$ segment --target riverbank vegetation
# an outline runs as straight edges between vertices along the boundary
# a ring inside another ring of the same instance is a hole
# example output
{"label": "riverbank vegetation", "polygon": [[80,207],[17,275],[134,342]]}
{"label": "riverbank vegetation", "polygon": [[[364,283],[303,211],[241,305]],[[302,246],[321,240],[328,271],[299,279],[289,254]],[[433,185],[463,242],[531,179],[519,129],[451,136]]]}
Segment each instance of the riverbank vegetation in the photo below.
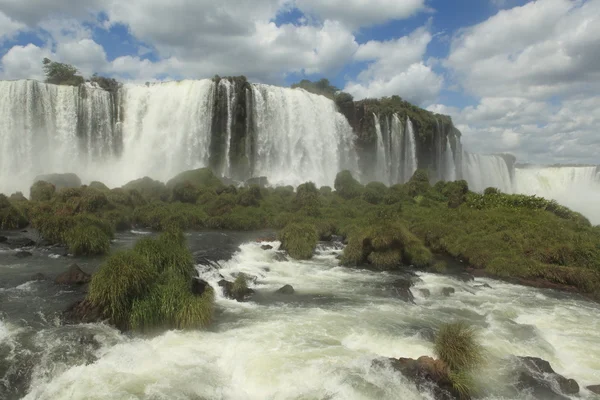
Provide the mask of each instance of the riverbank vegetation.
{"label": "riverbank vegetation", "polygon": [[600,228],[592,226],[586,218],[553,201],[531,196],[504,194],[491,187],[482,194],[470,192],[466,181],[430,183],[426,171],[418,170],[407,184],[388,187],[380,183],[360,184],[347,170],[338,174],[333,187],[318,188],[312,183],[303,184],[296,189],[290,186],[271,188],[252,184],[239,186],[224,183],[207,168],[182,173],[165,184],[148,178],[143,178],[111,190],[99,181],[85,187],[56,189],[52,182],[38,182],[32,186],[29,200],[18,194],[0,199],[0,221],[3,229],[18,229],[28,224],[39,230],[47,244],[65,244],[76,254],[102,254],[108,252],[108,245],[115,231],[137,228],[165,231],[174,228],[182,230],[223,229],[235,230],[278,229],[284,247],[292,257],[300,259],[310,258],[318,240],[330,240],[332,235],[342,236],[348,243],[341,262],[349,266],[368,266],[383,270],[412,266],[435,271],[440,270],[438,261],[443,260],[451,270],[454,265],[472,268],[475,273],[532,283],[555,285],[600,298]]}

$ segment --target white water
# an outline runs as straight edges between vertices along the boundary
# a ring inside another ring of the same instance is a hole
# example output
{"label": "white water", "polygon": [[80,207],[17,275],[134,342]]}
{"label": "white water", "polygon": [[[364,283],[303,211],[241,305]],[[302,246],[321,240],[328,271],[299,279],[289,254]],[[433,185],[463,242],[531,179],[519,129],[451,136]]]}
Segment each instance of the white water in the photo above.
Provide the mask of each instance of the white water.
{"label": "white water", "polygon": [[374,122],[377,139],[376,167],[375,176],[377,181],[390,185],[390,172],[388,160],[389,146],[389,142],[385,141],[383,136],[382,131],[381,125],[379,117],[375,114],[373,114],[374,118]]}
{"label": "white water", "polygon": [[[81,88],[66,86],[47,85],[36,81],[23,80],[19,81],[0,81],[0,190],[6,194],[18,190],[28,193],[29,187],[37,175],[50,172],[68,172],[93,170],[99,158],[112,155],[113,135],[111,121],[110,95],[105,91],[89,87]],[[79,90],[85,91],[85,97],[79,96]],[[78,136],[78,124],[81,137],[81,142]]]}
{"label": "white water", "polygon": [[510,171],[506,162],[501,156],[493,155],[483,155],[465,152],[463,153],[463,178],[468,182],[470,190],[481,192],[488,187],[494,187],[506,193],[512,193],[512,184]]}
{"label": "white water", "polygon": [[515,169],[514,192],[535,195],[555,200],[568,207],[585,215],[594,224],[600,224],[600,174],[598,168],[594,166],[570,167],[524,167]]}
{"label": "white water", "polygon": [[[339,267],[335,258],[338,251],[321,250],[315,260],[303,262],[275,262],[275,250],[263,251],[258,243],[247,243],[219,272],[229,279],[240,272],[258,277],[256,302],[240,303],[216,295],[220,314],[212,330],[187,332],[173,331],[151,338],[112,335],[98,325],[97,337],[103,346],[95,352],[99,359],[93,363],[57,367],[48,361],[36,366],[31,391],[25,398],[30,400],[61,399],[271,399],[421,399],[432,397],[419,392],[405,378],[389,369],[371,366],[372,359],[383,357],[416,357],[433,354],[432,344],[421,336],[419,330],[437,328],[441,323],[464,319],[479,327],[481,338],[488,352],[489,365],[479,371],[478,377],[484,386],[486,399],[528,398],[522,393],[513,397],[501,388],[510,384],[505,377],[510,365],[502,359],[512,354],[542,357],[550,362],[557,372],[577,380],[582,388],[600,382],[600,310],[597,305],[569,298],[556,298],[554,293],[482,279],[467,284],[440,275],[420,274],[422,280],[414,289],[416,306],[393,298],[384,286],[398,278],[393,275]],[[49,353],[59,344],[57,334],[52,332],[38,334],[40,342]],[[278,297],[271,293],[285,284],[292,284],[296,290],[295,295]],[[213,285],[220,278],[213,272],[200,268],[201,275]],[[441,288],[450,286],[457,292],[448,298],[441,295]],[[418,289],[430,289],[431,298],[422,298]],[[492,289],[476,288],[483,282],[490,284]],[[583,389],[582,399],[591,399],[591,394]]]}
{"label": "white water", "polygon": [[390,119],[390,184],[403,183],[402,174],[403,153],[404,131],[404,127],[397,114],[393,114]]}
{"label": "white water", "polygon": [[129,181],[145,176],[149,176],[156,180],[166,181],[182,171],[208,166],[214,84],[211,80],[195,80],[193,81],[169,82],[150,85],[125,85],[122,91],[123,123],[122,129],[123,139],[123,154],[113,174],[103,179],[110,186],[119,186]]}
{"label": "white water", "polygon": [[407,132],[405,143],[407,143],[405,156],[404,160],[404,182],[407,182],[412,176],[417,169],[417,159],[416,150],[415,135],[414,128],[412,122],[408,116],[406,124],[407,126],[406,132]]}
{"label": "white water", "polygon": [[333,102],[323,96],[311,94],[301,89],[291,89],[259,84],[255,84],[253,90],[255,134],[255,155],[254,176],[267,176],[271,184],[291,184],[296,185],[310,180],[317,185],[332,185],[338,172],[343,169],[349,169],[357,175],[358,169],[356,155],[353,146],[353,132],[345,117],[337,111]]}
{"label": "white water", "polygon": [[223,161],[224,165],[222,175],[225,176],[230,176],[230,153],[231,143],[232,129],[233,113],[233,109],[235,102],[235,82],[231,83],[230,81],[226,80],[221,80],[218,84],[224,86],[226,90],[227,106],[227,119],[226,146],[224,154]]}
{"label": "white water", "polygon": [[456,169],[454,157],[448,136],[446,136],[446,146],[444,154],[445,166],[444,176],[444,180],[449,181],[456,181]]}

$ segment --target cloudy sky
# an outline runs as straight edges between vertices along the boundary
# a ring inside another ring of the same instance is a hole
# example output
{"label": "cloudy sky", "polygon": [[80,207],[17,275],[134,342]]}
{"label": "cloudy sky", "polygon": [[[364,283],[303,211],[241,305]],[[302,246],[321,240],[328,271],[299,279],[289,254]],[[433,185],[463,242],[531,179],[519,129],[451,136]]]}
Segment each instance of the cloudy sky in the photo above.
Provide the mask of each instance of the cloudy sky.
{"label": "cloudy sky", "polygon": [[451,115],[462,133],[466,149],[482,153],[511,152],[521,161],[540,163],[600,163],[600,0],[216,0],[0,0],[0,79],[42,78],[41,60],[45,57],[76,65],[85,76],[95,72],[128,81],[148,81],[244,74],[254,81],[286,85],[299,80],[325,77],[357,98],[398,95],[430,110]]}

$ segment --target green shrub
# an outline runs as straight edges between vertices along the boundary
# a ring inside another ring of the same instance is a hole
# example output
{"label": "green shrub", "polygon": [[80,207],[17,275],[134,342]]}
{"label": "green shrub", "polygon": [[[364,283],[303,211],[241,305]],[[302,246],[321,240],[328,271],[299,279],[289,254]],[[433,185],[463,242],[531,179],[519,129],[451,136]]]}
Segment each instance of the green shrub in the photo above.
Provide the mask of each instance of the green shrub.
{"label": "green shrub", "polygon": [[23,194],[23,193],[19,191],[17,192],[12,194],[9,198],[10,201],[13,202],[27,202],[28,200]]}
{"label": "green shrub", "polygon": [[367,184],[363,193],[362,196],[365,201],[372,204],[380,204],[384,199],[388,190],[384,184],[380,182],[372,182]]}
{"label": "green shrub", "polygon": [[138,201],[143,199],[144,202],[159,201],[169,201],[170,193],[166,186],[162,182],[156,181],[148,177],[144,177],[130,182],[125,185],[121,188],[130,194],[135,202],[135,197],[141,197]]}
{"label": "green shrub", "polygon": [[84,212],[93,213],[98,211],[107,206],[109,203],[108,199],[105,193],[99,190],[91,188],[86,188],[83,192],[81,198],[79,202],[79,211]]}
{"label": "green shrub", "polygon": [[345,170],[338,173],[335,178],[334,187],[338,195],[346,199],[350,199],[358,197],[362,194],[363,188],[361,184],[355,179],[353,177],[350,171]]}
{"label": "green shrub", "polygon": [[195,204],[201,193],[199,189],[191,183],[187,181],[183,182],[179,182],[175,183],[172,187],[171,201],[177,201],[185,203]]}
{"label": "green shrub", "polygon": [[251,186],[247,188],[243,188],[238,191],[237,198],[237,203],[244,207],[258,207],[262,198],[262,194],[259,186],[255,185],[251,185]]}
{"label": "green shrub", "polygon": [[119,252],[112,255],[104,262],[93,276],[89,289],[88,298],[92,304],[100,308],[106,317],[117,326],[123,326],[128,324],[132,303],[146,294],[156,278],[156,270],[148,264],[144,258],[133,251],[129,250]]}
{"label": "green shrub", "polygon": [[202,168],[198,169],[185,171],[179,174],[167,182],[167,188],[173,188],[176,184],[188,182],[194,186],[199,187],[206,187],[217,188],[223,186],[222,182],[214,174],[211,169],[207,168]]}
{"label": "green shrub", "polygon": [[47,182],[43,181],[36,181],[30,189],[30,201],[47,201],[51,200],[54,195],[56,190],[55,186]]}
{"label": "green shrub", "polygon": [[25,227],[28,225],[28,221],[21,211],[14,207],[11,202],[7,199],[5,195],[0,194],[0,229],[5,230],[20,229]]}
{"label": "green shrub", "polygon": [[326,197],[332,194],[332,188],[329,186],[323,186],[319,188],[319,191],[320,195]]}
{"label": "green shrub", "polygon": [[165,232],[157,238],[146,237],[139,240],[134,247],[134,251],[145,259],[147,263],[153,267],[157,273],[162,273],[166,271],[170,271],[187,278],[191,277],[194,272],[193,257],[189,250],[188,250],[185,237],[181,231],[174,230]]}
{"label": "green shrub", "polygon": [[430,185],[428,173],[426,170],[421,169],[417,169],[406,185],[407,193],[412,197],[426,194],[429,190],[431,186]]}
{"label": "green shrub", "polygon": [[494,187],[489,187],[484,190],[484,195],[490,195],[501,194],[501,191],[498,189]]}
{"label": "green shrub", "polygon": [[234,281],[233,284],[231,288],[231,296],[234,298],[241,298],[244,296],[248,289],[247,279],[245,274],[241,273],[240,272]]}
{"label": "green shrub", "polygon": [[300,211],[304,214],[308,216],[316,217],[320,215],[320,209],[321,203],[319,197],[319,192],[314,183],[308,182],[298,186],[295,199],[296,209]]}
{"label": "green shrub", "polygon": [[103,192],[109,192],[110,190],[104,183],[97,181],[92,181],[89,186],[89,188],[97,190]]}
{"label": "green shrub", "polygon": [[90,225],[78,224],[67,232],[65,236],[67,245],[71,253],[77,256],[84,255],[99,255],[108,253],[110,246],[110,237],[102,230],[96,226]]}
{"label": "green shrub", "polygon": [[288,252],[290,256],[296,259],[303,260],[312,258],[318,239],[317,229],[312,225],[304,223],[293,223],[286,226],[279,234],[279,239],[282,244],[282,248]]}

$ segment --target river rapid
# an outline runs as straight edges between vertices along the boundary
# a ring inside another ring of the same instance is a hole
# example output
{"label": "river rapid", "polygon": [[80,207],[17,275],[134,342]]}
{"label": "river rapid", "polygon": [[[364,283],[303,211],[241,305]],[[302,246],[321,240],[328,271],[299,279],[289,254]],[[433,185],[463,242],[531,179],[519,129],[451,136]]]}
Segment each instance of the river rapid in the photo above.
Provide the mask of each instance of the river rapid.
{"label": "river rapid", "polygon": [[[549,361],[556,372],[579,381],[582,399],[595,398],[584,386],[600,383],[600,307],[577,296],[548,290],[529,288],[481,278],[465,282],[454,277],[417,272],[413,289],[415,304],[408,304],[395,296],[392,284],[400,275],[340,267],[337,259],[342,247],[321,245],[312,261],[276,261],[277,242],[270,243],[275,249],[264,250],[253,240],[263,233],[232,233],[212,232],[188,234],[189,245],[197,258],[206,255],[221,260],[219,272],[198,264],[199,275],[215,286],[220,274],[231,281],[240,271],[257,279],[249,286],[257,292],[250,302],[241,303],[224,298],[217,289],[215,321],[207,331],[171,331],[155,336],[124,334],[104,324],[61,325],[58,313],[82,295],[81,289],[56,286],[50,281],[31,281],[32,274],[42,272],[52,278],[75,261],[89,273],[101,263],[101,259],[74,259],[48,249],[30,250],[34,255],[25,259],[15,258],[15,251],[0,247],[0,399],[146,399],[150,400],[219,399],[341,399],[433,399],[431,393],[419,392],[413,384],[386,365],[373,365],[373,359],[433,355],[432,334],[441,323],[464,319],[478,327],[488,363],[476,375],[481,387],[480,399],[527,399],[531,396],[514,388],[513,355],[539,357]],[[143,231],[117,235],[113,248],[130,247]],[[273,293],[285,284],[292,285],[297,293],[287,296]],[[450,297],[441,294],[444,287],[456,289]],[[420,289],[428,289],[432,295],[426,298]]]}

